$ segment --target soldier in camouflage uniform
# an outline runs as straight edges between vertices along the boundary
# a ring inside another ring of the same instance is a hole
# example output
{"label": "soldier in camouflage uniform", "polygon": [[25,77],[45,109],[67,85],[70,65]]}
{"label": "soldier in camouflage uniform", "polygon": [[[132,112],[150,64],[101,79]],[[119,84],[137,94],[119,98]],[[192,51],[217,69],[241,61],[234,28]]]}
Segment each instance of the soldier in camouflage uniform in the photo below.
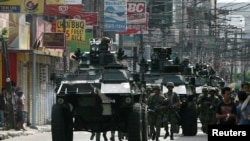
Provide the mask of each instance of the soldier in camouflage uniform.
{"label": "soldier in camouflage uniform", "polygon": [[209,98],[211,102],[208,112],[209,118],[210,116],[208,123],[209,124],[216,124],[217,122],[216,115],[215,117],[216,113],[216,108],[217,104],[221,101],[220,100],[218,96],[216,96],[216,89],[214,88],[210,88],[208,89],[209,97]]}
{"label": "soldier in camouflage uniform", "polygon": [[208,93],[208,89],[209,88],[205,87],[202,89],[202,93],[203,94],[199,95],[197,102],[198,110],[199,116],[198,114],[202,127],[202,131],[205,133],[207,133],[207,126],[210,119],[209,118],[209,109],[211,105],[211,99],[209,97]]}
{"label": "soldier in camouflage uniform", "polygon": [[150,95],[147,102],[148,102],[148,110],[149,108],[148,115],[148,121],[150,128],[150,130],[152,134],[152,140],[156,139],[156,141],[159,141],[160,132],[162,123],[162,119],[163,113],[161,107],[162,104],[165,98],[164,97],[161,93],[161,91],[160,86],[155,86],[153,90],[154,92],[154,94]]}
{"label": "soldier in camouflage uniform", "polygon": [[173,134],[179,132],[179,124],[180,116],[179,118],[180,103],[180,99],[177,93],[173,92],[174,84],[173,82],[168,82],[166,86],[167,86],[168,90],[168,92],[166,93],[164,93],[165,98],[164,109],[164,127],[166,132],[164,138],[165,140],[169,135],[169,129],[168,124],[170,123],[171,126],[170,131],[170,140],[174,140]]}

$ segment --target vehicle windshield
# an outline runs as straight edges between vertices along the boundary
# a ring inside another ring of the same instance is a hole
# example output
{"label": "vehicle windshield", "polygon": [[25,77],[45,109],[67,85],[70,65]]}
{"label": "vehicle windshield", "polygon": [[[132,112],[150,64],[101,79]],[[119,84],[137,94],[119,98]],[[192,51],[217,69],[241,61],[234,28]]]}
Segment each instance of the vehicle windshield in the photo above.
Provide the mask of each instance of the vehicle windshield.
{"label": "vehicle windshield", "polygon": [[185,81],[184,78],[176,75],[172,75],[170,76],[166,76],[164,77],[162,82],[163,84],[167,84],[169,82],[173,82],[175,86],[184,85],[185,85]]}
{"label": "vehicle windshield", "polygon": [[107,71],[103,73],[102,77],[102,81],[105,82],[115,82],[113,81],[118,82],[124,82],[128,81],[128,78],[127,78],[125,73],[121,71]]}
{"label": "vehicle windshield", "polygon": [[78,72],[80,73],[76,74],[70,74],[66,75],[64,80],[99,80],[101,76],[100,70],[96,69],[92,69],[94,70],[82,70]]}
{"label": "vehicle windshield", "polygon": [[154,84],[156,80],[158,80],[160,76],[159,75],[149,74],[145,74],[144,77],[145,82],[150,84]]}
{"label": "vehicle windshield", "polygon": [[205,85],[205,79],[200,77],[197,77],[195,80],[195,86],[201,86]]}

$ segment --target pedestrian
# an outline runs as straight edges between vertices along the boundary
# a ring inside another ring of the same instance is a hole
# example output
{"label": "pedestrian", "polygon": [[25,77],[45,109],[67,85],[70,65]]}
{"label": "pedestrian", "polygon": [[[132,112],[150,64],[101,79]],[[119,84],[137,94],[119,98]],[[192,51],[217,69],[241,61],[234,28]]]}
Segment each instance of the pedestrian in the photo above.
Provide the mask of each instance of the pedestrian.
{"label": "pedestrian", "polygon": [[154,94],[150,95],[148,99],[148,103],[147,103],[149,108],[148,115],[148,121],[150,128],[151,133],[152,135],[151,139],[154,140],[159,141],[161,127],[162,125],[162,120],[163,112],[161,108],[161,106],[163,103],[165,98],[164,97],[161,93],[160,85],[159,87],[158,85],[153,88],[153,90]]}
{"label": "pedestrian", "polygon": [[244,118],[242,111],[241,113],[241,108],[244,101],[246,100],[247,96],[246,92],[244,91],[239,91],[238,93],[238,97],[239,103],[236,108],[237,112],[237,124],[240,125],[250,124],[250,120],[249,122],[246,118]]}
{"label": "pedestrian", "polygon": [[202,94],[200,95],[199,96],[197,100],[198,113],[198,117],[201,123],[201,128],[204,133],[207,133],[208,128],[207,130],[209,119],[209,107],[211,106],[211,102],[212,103],[210,98],[209,97],[208,93],[208,89],[207,87],[203,87],[202,90]]}
{"label": "pedestrian", "polygon": [[232,92],[230,87],[223,87],[221,93],[223,97],[223,101],[222,101],[217,105],[216,110],[216,117],[218,120],[218,124],[227,124],[236,125],[236,118],[237,116],[236,105],[232,100],[231,96],[231,92]]}
{"label": "pedestrian", "polygon": [[5,122],[5,118],[4,114],[6,105],[6,96],[5,98],[6,94],[6,89],[4,88],[2,88],[2,90],[0,94],[0,127],[3,127]]}
{"label": "pedestrian", "polygon": [[250,92],[250,84],[247,82],[243,82],[241,85],[241,91],[242,91],[246,92],[247,96]]}
{"label": "pedestrian", "polygon": [[171,126],[170,131],[170,140],[174,140],[173,134],[179,132],[179,122],[180,118],[179,114],[180,106],[180,99],[177,93],[175,92],[173,92],[174,87],[174,83],[172,82],[168,82],[166,86],[168,90],[167,93],[164,93],[165,99],[167,99],[167,104],[164,104],[164,127],[166,132],[164,138],[165,140],[169,135],[169,129],[168,124],[170,123]]}
{"label": "pedestrian", "polygon": [[17,124],[17,128],[18,130],[23,129],[21,130],[26,130],[23,125],[24,123],[24,103],[25,99],[23,93],[23,92],[20,87],[19,89],[17,89],[16,93],[17,97],[16,102],[16,108]]}

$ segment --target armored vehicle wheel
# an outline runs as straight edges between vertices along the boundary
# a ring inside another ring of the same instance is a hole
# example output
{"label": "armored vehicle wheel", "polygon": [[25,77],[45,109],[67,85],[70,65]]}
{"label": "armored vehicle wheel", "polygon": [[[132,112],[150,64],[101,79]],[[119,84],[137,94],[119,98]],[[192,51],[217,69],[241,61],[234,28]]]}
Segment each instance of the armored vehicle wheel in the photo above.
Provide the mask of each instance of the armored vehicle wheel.
{"label": "armored vehicle wheel", "polygon": [[52,118],[51,125],[52,137],[52,141],[73,141],[73,119],[70,113],[67,109],[63,108],[63,106],[58,104],[54,104],[52,108]]}
{"label": "armored vehicle wheel", "polygon": [[128,118],[128,141],[142,141],[142,127],[143,129],[142,120],[142,108],[140,104],[139,103],[135,103],[132,109]]}
{"label": "armored vehicle wheel", "polygon": [[181,112],[182,122],[181,121],[182,128],[182,132],[184,136],[195,136],[197,133],[197,111],[196,106],[194,102],[188,102],[183,108],[182,110],[181,108]]}
{"label": "armored vehicle wheel", "polygon": [[142,109],[142,127],[143,125],[142,134],[142,138],[143,140],[141,141],[148,141],[148,120],[147,107],[145,104]]}

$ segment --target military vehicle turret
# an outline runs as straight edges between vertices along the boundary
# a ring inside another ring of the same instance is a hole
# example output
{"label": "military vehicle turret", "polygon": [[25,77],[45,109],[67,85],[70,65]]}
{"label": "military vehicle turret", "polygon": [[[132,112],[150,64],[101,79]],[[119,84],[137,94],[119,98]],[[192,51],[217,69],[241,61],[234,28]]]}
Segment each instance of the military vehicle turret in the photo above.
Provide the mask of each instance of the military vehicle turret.
{"label": "military vehicle turret", "polygon": [[101,39],[90,39],[91,44],[90,51],[82,53],[80,50],[76,51],[74,56],[71,56],[80,63],[72,73],[66,73],[56,90],[56,102],[52,108],[52,141],[73,141],[73,132],[78,131],[98,132],[115,131],[120,131],[126,133],[129,141],[147,141],[147,107],[144,101],[144,90],[141,88],[140,83],[134,80],[134,74],[132,73],[124,66],[117,61],[117,52],[112,52],[109,50],[110,42],[110,38],[105,38]]}

